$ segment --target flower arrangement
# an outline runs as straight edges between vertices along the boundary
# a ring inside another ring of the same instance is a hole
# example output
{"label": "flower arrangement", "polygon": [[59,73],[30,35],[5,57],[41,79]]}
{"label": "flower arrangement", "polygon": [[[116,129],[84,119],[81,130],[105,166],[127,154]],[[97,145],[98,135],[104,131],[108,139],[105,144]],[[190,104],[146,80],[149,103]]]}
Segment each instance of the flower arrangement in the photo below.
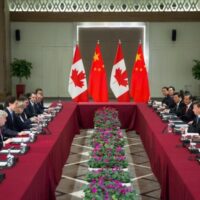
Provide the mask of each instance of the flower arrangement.
{"label": "flower arrangement", "polygon": [[105,182],[106,181],[117,180],[123,183],[130,183],[131,181],[129,172],[125,171],[122,170],[117,168],[112,168],[114,169],[101,169],[94,171],[88,173],[85,180],[89,182],[93,181],[94,180],[98,181],[101,178],[103,178]]}
{"label": "flower arrangement", "polygon": [[90,143],[93,148],[92,152],[90,154],[91,157],[88,162],[88,167],[94,169],[87,174],[86,179],[89,183],[84,189],[84,200],[137,200],[136,191],[132,187],[128,187],[128,186],[124,184],[130,184],[131,181],[129,172],[124,169],[128,167],[128,164],[125,153],[124,146],[126,142],[124,138],[123,133],[120,129],[121,124],[118,118],[118,113],[116,109],[108,107],[103,107],[95,112],[94,122],[95,130],[94,134],[90,137]]}
{"label": "flower arrangement", "polygon": [[100,156],[95,156],[91,158],[90,159],[88,162],[89,167],[92,168],[112,168],[117,167],[126,168],[128,167],[128,163],[125,156],[111,157],[109,157],[106,155],[102,157]]}
{"label": "flower arrangement", "polygon": [[136,192],[130,187],[124,186],[120,181],[116,180],[108,181],[104,181],[104,179],[100,177],[98,181],[94,180],[84,189],[85,195],[84,199],[87,200],[93,200],[91,199],[100,200],[135,200],[136,198]]}
{"label": "flower arrangement", "polygon": [[112,130],[118,130],[121,125],[121,124],[118,118],[118,111],[113,108],[108,107],[104,107],[102,108],[97,110],[95,113],[94,121],[95,127],[97,130],[100,129],[104,129],[104,130],[108,128],[112,128]]}
{"label": "flower arrangement", "polygon": [[96,145],[90,155],[93,157],[94,156],[101,156],[106,155],[110,157],[111,156],[123,156],[125,155],[125,151],[124,150],[121,146],[105,145],[100,144],[96,144]]}

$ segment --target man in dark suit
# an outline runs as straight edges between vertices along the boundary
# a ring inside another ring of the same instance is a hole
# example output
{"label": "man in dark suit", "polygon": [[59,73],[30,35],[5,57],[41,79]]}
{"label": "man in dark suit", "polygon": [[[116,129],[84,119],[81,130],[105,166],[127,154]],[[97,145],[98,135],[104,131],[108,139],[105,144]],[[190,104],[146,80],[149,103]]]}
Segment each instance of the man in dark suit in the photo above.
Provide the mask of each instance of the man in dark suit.
{"label": "man in dark suit", "polygon": [[32,123],[31,120],[27,119],[24,119],[22,114],[24,110],[24,102],[22,101],[18,101],[17,106],[15,110],[16,116],[16,126],[18,131],[21,131],[32,128],[32,124],[31,126]]}
{"label": "man in dark suit", "polygon": [[168,92],[169,96],[173,98],[173,96],[175,92],[175,87],[173,86],[169,86],[168,88]]}
{"label": "man in dark suit", "polygon": [[185,109],[184,114],[181,118],[183,121],[188,123],[192,121],[193,121],[193,120],[195,117],[195,115],[193,111],[193,98],[191,94],[190,93],[186,93],[185,95],[184,93],[184,102],[186,106]]}
{"label": "man in dark suit", "polygon": [[7,144],[11,143],[12,141],[12,139],[10,138],[5,140],[4,137],[2,128],[5,124],[7,116],[7,113],[5,111],[1,110],[0,111],[0,150],[2,148]]}
{"label": "man in dark suit", "polygon": [[197,101],[193,103],[193,111],[196,117],[193,121],[193,123],[189,125],[188,130],[188,132],[199,133],[200,135],[200,101]]}
{"label": "man in dark suit", "polygon": [[182,117],[184,114],[186,107],[186,106],[182,101],[181,95],[177,92],[175,92],[173,96],[173,99],[175,103],[175,106],[174,107],[170,109],[170,113],[174,113],[175,114],[179,117]]}
{"label": "man in dark suit", "polygon": [[22,135],[26,134],[24,132],[20,132],[17,128],[16,116],[15,111],[17,105],[17,101],[15,97],[12,96],[8,96],[6,99],[5,104],[5,111],[7,114],[6,123],[5,121],[5,125],[6,126],[2,127],[2,132],[5,137],[13,137],[21,135]]}
{"label": "man in dark suit", "polygon": [[35,93],[38,99],[39,96],[40,100],[40,103],[39,103],[42,110],[46,109],[45,108],[44,103],[44,94],[42,89],[41,88],[37,88],[35,91]]}
{"label": "man in dark suit", "polygon": [[36,94],[35,93],[31,93],[29,103],[27,107],[25,108],[25,112],[28,118],[33,118],[31,117],[37,116],[38,112],[37,114],[36,99]]}
{"label": "man in dark suit", "polygon": [[168,87],[163,87],[162,89],[162,93],[164,97],[162,101],[163,104],[166,104],[169,109],[173,108],[175,106],[174,99],[173,101],[172,96],[171,98],[168,91]]}
{"label": "man in dark suit", "polygon": [[41,94],[39,92],[36,96],[36,109],[38,114],[42,114],[44,111],[44,107],[42,102],[43,98]]}
{"label": "man in dark suit", "polygon": [[11,96],[9,96],[6,98],[5,105],[5,110],[7,114],[7,119],[5,124],[6,128],[10,129],[11,130],[17,131],[16,126],[16,119],[15,110],[17,105],[17,101],[15,97]]}

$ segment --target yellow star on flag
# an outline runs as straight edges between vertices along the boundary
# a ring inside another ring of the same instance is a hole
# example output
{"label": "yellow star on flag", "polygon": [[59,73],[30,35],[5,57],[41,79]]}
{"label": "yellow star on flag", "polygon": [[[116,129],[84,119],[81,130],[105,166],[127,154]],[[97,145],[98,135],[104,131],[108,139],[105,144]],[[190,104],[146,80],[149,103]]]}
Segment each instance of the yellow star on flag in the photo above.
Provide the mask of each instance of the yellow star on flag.
{"label": "yellow star on flag", "polygon": [[99,60],[99,54],[95,52],[93,59],[95,61]]}
{"label": "yellow star on flag", "polygon": [[140,56],[142,55],[138,54],[136,56],[136,62],[139,60],[141,60],[141,57]]}

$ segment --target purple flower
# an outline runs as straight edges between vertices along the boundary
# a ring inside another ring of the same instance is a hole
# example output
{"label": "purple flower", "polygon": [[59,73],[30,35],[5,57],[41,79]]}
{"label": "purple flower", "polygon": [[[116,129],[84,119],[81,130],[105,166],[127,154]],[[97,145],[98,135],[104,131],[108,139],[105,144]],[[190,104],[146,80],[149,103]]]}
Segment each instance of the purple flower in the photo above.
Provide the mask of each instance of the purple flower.
{"label": "purple flower", "polygon": [[92,188],[92,193],[97,193],[97,188],[95,187]]}

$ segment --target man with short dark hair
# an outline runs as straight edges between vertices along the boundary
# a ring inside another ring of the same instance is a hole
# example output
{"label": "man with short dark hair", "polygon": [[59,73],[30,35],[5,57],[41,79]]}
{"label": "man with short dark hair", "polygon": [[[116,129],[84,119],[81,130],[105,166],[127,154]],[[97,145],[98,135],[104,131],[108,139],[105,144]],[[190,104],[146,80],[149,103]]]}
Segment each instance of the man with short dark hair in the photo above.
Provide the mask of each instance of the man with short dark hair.
{"label": "man with short dark hair", "polygon": [[11,96],[8,96],[6,99],[5,104],[5,108],[6,106],[5,112],[7,113],[7,117],[5,125],[2,129],[2,134],[3,132],[4,137],[14,137],[19,135],[23,135],[26,133],[22,132],[24,131],[20,132],[19,131],[17,128],[16,116],[15,111],[17,105],[17,101],[15,97]]}
{"label": "man with short dark hair", "polygon": [[171,86],[169,86],[168,89],[169,96],[173,97],[173,96],[175,92],[175,87]]}
{"label": "man with short dark hair", "polygon": [[31,117],[37,116],[38,112],[37,114],[36,101],[36,95],[33,91],[30,96],[29,104],[28,105],[25,109],[25,112],[28,117],[29,118],[33,118]]}
{"label": "man with short dark hair", "polygon": [[195,115],[193,111],[193,98],[191,94],[189,93],[185,93],[184,96],[183,102],[184,102],[186,106],[185,109],[184,114],[181,118],[183,121],[188,123],[192,121],[193,121],[193,120],[195,117]]}
{"label": "man with short dark hair", "polygon": [[200,135],[200,101],[197,101],[193,103],[193,111],[196,117],[193,121],[193,123],[189,125],[188,130],[188,132],[199,133]]}
{"label": "man with short dark hair", "polygon": [[15,110],[17,105],[17,100],[16,98],[12,96],[8,96],[6,99],[5,104],[5,110],[7,114],[7,119],[5,124],[6,128],[16,131],[17,131],[16,120]]}
{"label": "man with short dark hair", "polygon": [[177,92],[175,92],[173,96],[173,99],[175,103],[175,106],[174,107],[170,109],[170,113],[174,113],[175,114],[179,117],[182,117],[184,114],[186,105],[182,102],[182,100],[181,95]]}
{"label": "man with short dark hair", "polygon": [[163,104],[166,104],[169,109],[173,108],[175,105],[174,101],[173,100],[170,96],[168,90],[168,86],[167,88],[166,86],[162,88],[162,93],[164,97],[162,101]]}

